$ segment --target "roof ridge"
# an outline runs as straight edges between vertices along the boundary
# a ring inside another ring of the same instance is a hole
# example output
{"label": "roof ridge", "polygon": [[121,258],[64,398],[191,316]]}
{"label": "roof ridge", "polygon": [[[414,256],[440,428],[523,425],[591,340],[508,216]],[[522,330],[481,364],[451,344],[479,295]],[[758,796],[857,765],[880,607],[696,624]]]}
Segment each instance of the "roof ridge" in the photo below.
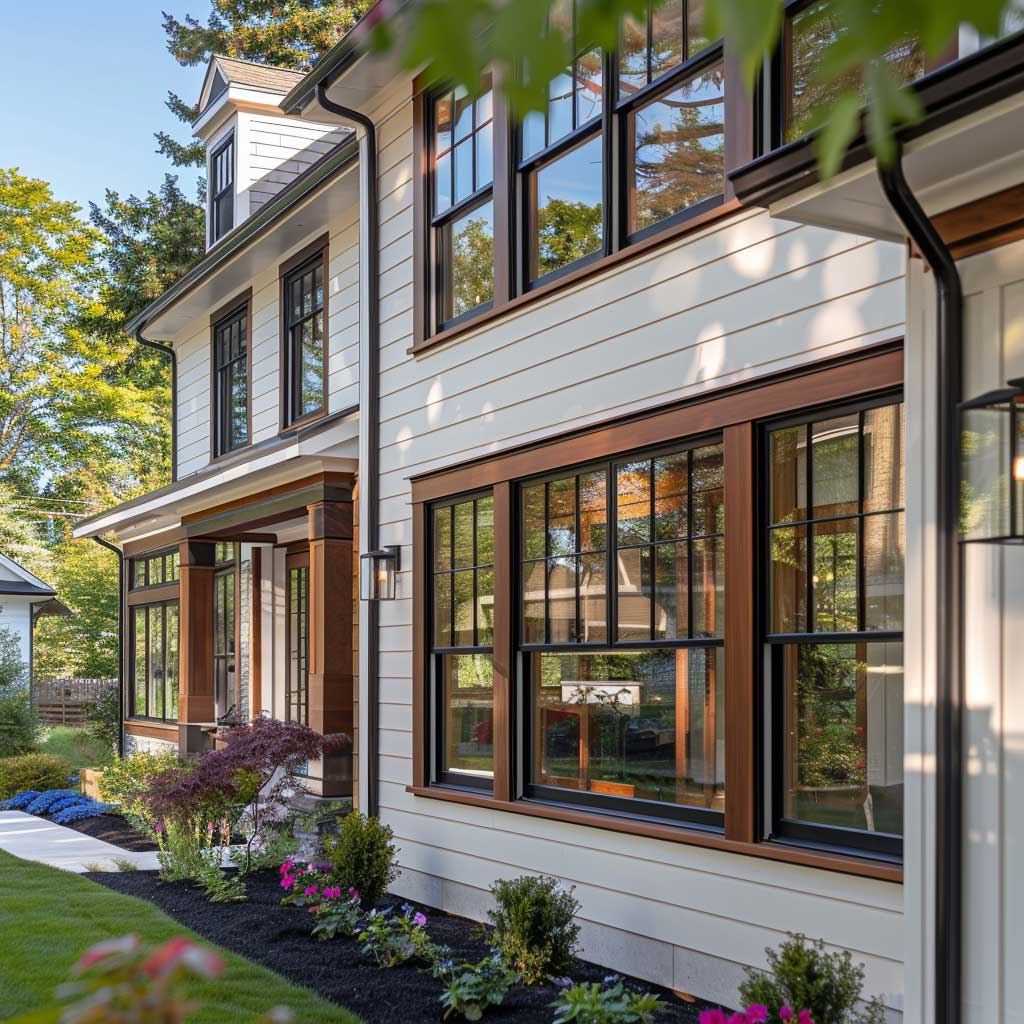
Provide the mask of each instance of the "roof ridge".
{"label": "roof ridge", "polygon": [[300,71],[296,69],[283,67],[275,64],[243,59],[220,53],[212,53],[211,59],[225,60],[266,70],[271,70],[283,73],[294,74],[303,76],[309,72]]}

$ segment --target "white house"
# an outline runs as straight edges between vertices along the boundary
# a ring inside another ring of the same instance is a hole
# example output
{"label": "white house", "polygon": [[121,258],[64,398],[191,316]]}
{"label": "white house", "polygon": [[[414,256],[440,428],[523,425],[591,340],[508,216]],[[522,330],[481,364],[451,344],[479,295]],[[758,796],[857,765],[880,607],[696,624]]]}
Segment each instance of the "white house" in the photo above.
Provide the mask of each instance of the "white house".
{"label": "white house", "polygon": [[[899,60],[927,115],[904,139],[907,185],[895,168],[881,181],[862,138],[834,182],[819,184],[805,124],[815,94],[800,74],[815,58],[802,3],[788,4],[785,41],[764,72],[757,107],[744,95],[730,47],[688,32],[692,4],[679,0],[662,25],[673,45],[638,28],[624,53],[585,53],[554,83],[548,111],[516,125],[486,82],[475,101],[340,42],[304,77],[213,58],[195,129],[211,149],[211,248],[198,264],[130,324],[141,339],[166,346],[176,368],[175,481],[77,526],[76,535],[116,537],[126,561],[127,746],[203,747],[219,719],[264,711],[355,736],[354,751],[310,767],[313,784],[387,820],[401,846],[399,891],[446,910],[482,918],[495,878],[544,871],[578,887],[585,954],[599,962],[708,999],[733,1003],[741,973],[792,930],[854,954],[892,1017],[919,1024],[971,1015],[1021,1020],[1012,992],[1022,889],[1011,869],[1024,832],[1018,811],[1020,701],[1011,684],[1021,612],[1019,548],[960,534],[960,478],[970,481],[972,531],[997,522],[1002,540],[1024,533],[1024,484],[1014,483],[1008,427],[958,435],[958,400],[1022,374],[1023,37],[959,40],[941,67],[927,67],[913,46]],[[323,152],[300,167],[299,138]]]}
{"label": "white house", "polygon": [[53,588],[4,554],[0,552],[0,629],[8,629],[18,641],[21,660],[30,676],[33,662],[33,634],[35,625],[39,618],[50,615],[66,616],[71,614],[68,608],[59,601]]}

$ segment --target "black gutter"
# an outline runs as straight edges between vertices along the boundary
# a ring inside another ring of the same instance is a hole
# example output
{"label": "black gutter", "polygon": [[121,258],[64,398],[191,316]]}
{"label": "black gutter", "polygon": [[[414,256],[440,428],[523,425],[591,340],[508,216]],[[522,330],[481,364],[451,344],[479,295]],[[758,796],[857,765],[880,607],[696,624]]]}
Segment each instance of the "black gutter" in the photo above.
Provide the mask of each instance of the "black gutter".
{"label": "black gutter", "polygon": [[178,463],[177,453],[178,443],[177,408],[178,384],[178,368],[177,353],[172,346],[159,343],[146,338],[142,334],[144,323],[135,328],[134,336],[137,343],[150,348],[170,358],[171,376],[171,483],[177,481]]}
{"label": "black gutter", "polygon": [[961,562],[958,538],[960,440],[958,407],[961,397],[963,314],[962,284],[954,257],[912,193],[903,174],[901,145],[893,163],[877,172],[891,206],[934,274],[936,290],[938,433],[936,591],[936,794],[935,967],[935,1024],[958,1024],[961,1014],[962,958],[962,743],[963,698],[961,615]]}
{"label": "black gutter", "polygon": [[118,653],[118,712],[119,716],[118,735],[118,756],[124,757],[124,742],[125,698],[124,647],[125,639],[124,630],[127,617],[126,612],[125,573],[123,551],[114,544],[98,536],[92,539],[101,546],[115,553],[118,558],[118,627],[117,631]]}
{"label": "black gutter", "polygon": [[[376,551],[380,545],[380,513],[379,509],[380,475],[379,466],[380,402],[379,360],[380,338],[379,284],[379,219],[377,133],[373,121],[360,111],[334,102],[327,97],[330,79],[325,77],[316,87],[317,101],[323,109],[357,124],[365,133],[368,222],[366,226],[367,261],[366,360],[366,408],[360,408],[360,430],[366,432],[367,444],[366,465],[360,467],[359,484],[366,501],[365,519],[367,550]],[[367,816],[379,815],[379,695],[380,671],[379,601],[365,601],[367,628],[367,735],[364,740],[367,757]]]}

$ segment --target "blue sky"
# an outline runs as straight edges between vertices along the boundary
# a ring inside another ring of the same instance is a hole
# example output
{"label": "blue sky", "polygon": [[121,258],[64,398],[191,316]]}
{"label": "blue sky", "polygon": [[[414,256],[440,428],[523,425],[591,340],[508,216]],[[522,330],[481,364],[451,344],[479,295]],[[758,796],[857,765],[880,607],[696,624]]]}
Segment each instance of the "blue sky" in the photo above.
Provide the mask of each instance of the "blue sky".
{"label": "blue sky", "polygon": [[[87,211],[88,200],[101,202],[105,188],[140,194],[159,185],[166,170],[175,171],[169,160],[155,151],[154,131],[164,130],[185,141],[191,132],[163,106],[169,89],[191,102],[197,97],[205,68],[181,68],[166,50],[161,7],[181,18],[188,12],[205,21],[211,6],[206,0],[57,0],[37,4],[29,0],[9,0],[5,4],[0,41],[0,167],[19,167],[23,174],[52,182],[56,197],[75,201]],[[185,193],[194,197],[197,169],[178,169]]]}

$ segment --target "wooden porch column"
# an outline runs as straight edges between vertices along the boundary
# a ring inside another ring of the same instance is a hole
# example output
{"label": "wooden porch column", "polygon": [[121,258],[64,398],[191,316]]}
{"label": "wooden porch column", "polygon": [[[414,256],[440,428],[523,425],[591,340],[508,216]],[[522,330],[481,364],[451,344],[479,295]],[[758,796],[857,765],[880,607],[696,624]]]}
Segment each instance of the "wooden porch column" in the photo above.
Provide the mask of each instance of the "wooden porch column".
{"label": "wooden porch column", "polygon": [[179,620],[179,723],[212,723],[215,717],[214,698],[214,639],[213,634],[214,612],[214,544],[209,542],[184,541],[180,543]]}
{"label": "wooden porch column", "polygon": [[[307,506],[309,530],[309,624],[308,721],[311,728],[324,735],[342,732],[354,737],[353,592],[353,507],[350,499],[346,501],[321,501]],[[323,766],[323,796],[349,796],[352,792],[352,754],[350,749],[325,755]]]}

